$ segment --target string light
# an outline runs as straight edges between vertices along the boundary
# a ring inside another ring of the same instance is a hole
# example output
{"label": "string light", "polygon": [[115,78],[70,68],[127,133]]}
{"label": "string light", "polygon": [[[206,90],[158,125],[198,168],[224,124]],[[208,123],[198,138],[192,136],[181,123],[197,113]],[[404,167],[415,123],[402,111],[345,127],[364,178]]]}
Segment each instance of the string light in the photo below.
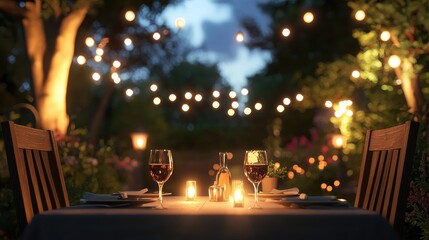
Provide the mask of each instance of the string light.
{"label": "string light", "polygon": [[158,86],[156,84],[152,84],[150,87],[150,89],[153,93],[154,92],[158,90]]}
{"label": "string light", "polygon": [[174,102],[177,98],[178,97],[174,94],[170,94],[169,96],[169,100],[172,102]]}
{"label": "string light", "polygon": [[288,37],[289,36],[291,32],[289,28],[283,28],[282,33],[282,34],[284,37]]}
{"label": "string light", "polygon": [[309,23],[313,22],[314,18],[314,17],[313,13],[309,12],[306,12],[303,16],[303,18],[304,22]]}
{"label": "string light", "polygon": [[352,70],[351,76],[356,79],[360,77],[360,72],[358,70],[354,70],[353,72]]}
{"label": "string light", "polygon": [[161,36],[162,35],[158,32],[155,32],[155,34],[154,32],[152,36],[155,41],[156,41],[160,40]]}
{"label": "string light", "polygon": [[212,104],[212,107],[216,109],[220,107],[220,103],[218,101],[214,101]]}
{"label": "string light", "polygon": [[297,94],[296,96],[296,100],[299,101],[303,101],[304,97],[302,94]]}
{"label": "string light", "polygon": [[233,101],[231,104],[231,107],[235,109],[237,109],[239,107],[239,103],[237,101]]}
{"label": "string light", "polygon": [[232,99],[236,97],[237,95],[235,91],[230,91],[229,93],[229,97]]}
{"label": "string light", "polygon": [[101,79],[101,75],[98,73],[96,72],[92,74],[92,79],[95,81],[99,81]]}
{"label": "string light", "polygon": [[244,34],[241,32],[237,32],[235,37],[236,41],[240,43],[244,41]]}
{"label": "string light", "polygon": [[363,21],[365,19],[366,15],[364,11],[363,10],[360,10],[356,11],[355,15],[355,19],[358,21]]}
{"label": "string light", "polygon": [[161,103],[161,99],[159,97],[155,97],[153,100],[153,102],[155,105],[159,105]]}
{"label": "string light", "polygon": [[182,111],[187,112],[188,112],[190,108],[188,104],[183,104],[182,107]]}
{"label": "string light", "polygon": [[399,56],[395,55],[393,55],[389,57],[388,62],[389,66],[393,68],[395,68],[399,67],[401,63],[401,58],[400,60]]}
{"label": "string light", "polygon": [[212,95],[214,96],[212,97],[218,98],[220,96],[220,92],[216,90],[214,91],[213,91]]}
{"label": "string light", "polygon": [[243,112],[244,112],[245,115],[250,115],[252,111],[251,108],[247,107],[246,107]]}
{"label": "string light", "polygon": [[184,96],[187,100],[190,100],[192,97],[192,93],[190,92],[186,92]]}
{"label": "string light", "polygon": [[243,88],[241,89],[241,93],[243,96],[247,96],[249,92],[247,88]]}
{"label": "string light", "polygon": [[262,109],[262,104],[258,102],[258,104],[257,102],[254,106],[255,110],[259,110],[258,111]]}
{"label": "string light", "polygon": [[94,39],[91,37],[87,37],[85,40],[85,44],[89,47],[93,47],[95,43]]}
{"label": "string light", "polygon": [[132,11],[130,10],[126,12],[125,15],[125,19],[130,22],[134,21],[136,16],[135,17],[135,13]]}
{"label": "string light", "polygon": [[325,100],[325,107],[330,108],[334,105],[333,104],[331,101],[327,100],[326,102]]}
{"label": "string light", "polygon": [[390,40],[391,36],[391,35],[389,31],[384,31],[380,34],[380,38],[381,40],[386,42],[386,41]]}
{"label": "string light", "polygon": [[129,97],[133,96],[134,92],[133,90],[128,88],[125,92],[125,94]]}
{"label": "string light", "polygon": [[235,110],[231,109],[228,109],[227,114],[230,116],[234,116],[235,114]]}
{"label": "string light", "polygon": [[180,29],[184,27],[185,25],[185,19],[180,17],[176,19],[175,22],[176,27]]}
{"label": "string light", "polygon": [[282,113],[285,109],[286,108],[282,105],[278,105],[277,108],[276,108],[279,113]]}
{"label": "string light", "polygon": [[113,67],[118,68],[121,66],[121,65],[120,61],[116,60],[115,60],[112,64]]}
{"label": "string light", "polygon": [[286,97],[286,98],[283,99],[283,104],[286,105],[290,105],[291,101],[291,99]]}
{"label": "string light", "polygon": [[201,94],[196,94],[194,98],[195,100],[195,101],[199,102],[202,101],[202,97],[203,98]]}
{"label": "string light", "polygon": [[78,64],[81,65],[85,64],[86,62],[86,58],[83,56],[81,55],[76,58],[78,59],[76,59]]}
{"label": "string light", "polygon": [[99,62],[101,62],[102,58],[100,55],[96,55],[95,57],[94,55],[94,61]]}
{"label": "string light", "polygon": [[129,38],[125,38],[124,40],[124,44],[127,46],[131,46],[132,44],[132,40]]}
{"label": "string light", "polygon": [[96,54],[100,56],[102,56],[104,54],[104,50],[101,48],[97,48],[96,50]]}

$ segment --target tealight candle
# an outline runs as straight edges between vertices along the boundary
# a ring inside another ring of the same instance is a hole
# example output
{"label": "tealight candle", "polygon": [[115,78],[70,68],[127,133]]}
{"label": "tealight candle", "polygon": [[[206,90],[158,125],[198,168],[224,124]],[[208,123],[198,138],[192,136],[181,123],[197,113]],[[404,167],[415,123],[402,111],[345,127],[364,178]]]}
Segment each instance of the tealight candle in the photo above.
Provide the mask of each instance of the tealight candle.
{"label": "tealight candle", "polygon": [[244,196],[243,181],[239,180],[234,180],[232,181],[233,199],[233,207],[244,207]]}
{"label": "tealight candle", "polygon": [[190,201],[195,200],[196,198],[196,181],[187,181],[186,184],[186,199]]}

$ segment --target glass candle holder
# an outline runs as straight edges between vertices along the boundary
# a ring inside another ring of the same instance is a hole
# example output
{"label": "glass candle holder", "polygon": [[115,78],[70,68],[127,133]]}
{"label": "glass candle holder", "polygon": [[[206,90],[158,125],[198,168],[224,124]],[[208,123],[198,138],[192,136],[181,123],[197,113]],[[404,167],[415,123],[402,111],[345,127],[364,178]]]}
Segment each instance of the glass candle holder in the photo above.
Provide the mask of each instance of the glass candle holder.
{"label": "glass candle holder", "polygon": [[196,186],[196,181],[191,180],[186,182],[186,200],[191,201],[195,200],[197,195]]}
{"label": "glass candle holder", "polygon": [[243,181],[239,180],[233,180],[232,183],[232,201],[233,207],[244,207],[244,192]]}

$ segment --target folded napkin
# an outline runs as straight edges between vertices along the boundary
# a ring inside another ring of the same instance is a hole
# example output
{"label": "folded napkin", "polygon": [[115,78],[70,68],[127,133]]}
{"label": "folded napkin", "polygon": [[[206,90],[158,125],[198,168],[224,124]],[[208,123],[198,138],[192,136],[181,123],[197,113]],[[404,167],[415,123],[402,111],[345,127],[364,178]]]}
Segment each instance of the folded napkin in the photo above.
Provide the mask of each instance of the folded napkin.
{"label": "folded napkin", "polygon": [[270,193],[275,194],[280,194],[291,195],[295,195],[299,194],[299,189],[296,187],[292,187],[294,188],[285,189],[281,190],[277,189],[272,189]]}
{"label": "folded napkin", "polygon": [[136,191],[120,191],[119,193],[115,193],[116,195],[118,194],[126,198],[127,197],[138,197],[143,196],[147,191],[148,193],[148,189],[147,188],[143,188],[143,189]]}
{"label": "folded napkin", "polygon": [[122,199],[121,195],[103,194],[99,194],[88,192],[84,192],[83,196],[83,200],[90,201],[110,201]]}

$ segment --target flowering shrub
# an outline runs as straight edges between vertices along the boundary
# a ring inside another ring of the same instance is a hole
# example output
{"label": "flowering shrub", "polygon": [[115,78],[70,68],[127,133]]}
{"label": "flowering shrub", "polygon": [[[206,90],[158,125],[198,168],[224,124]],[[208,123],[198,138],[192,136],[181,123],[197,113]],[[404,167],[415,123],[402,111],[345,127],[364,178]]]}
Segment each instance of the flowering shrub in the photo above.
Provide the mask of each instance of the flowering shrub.
{"label": "flowering shrub", "polygon": [[58,149],[63,168],[63,172],[69,196],[70,201],[73,205],[77,203],[85,191],[100,193],[112,193],[120,190],[121,186],[129,180],[129,175],[138,165],[138,161],[127,156],[121,159],[115,152],[112,146],[115,145],[111,141],[107,144],[102,140],[97,148],[87,143],[85,139],[86,134],[86,130],[82,129],[76,129],[72,128],[67,136],[57,136]]}

